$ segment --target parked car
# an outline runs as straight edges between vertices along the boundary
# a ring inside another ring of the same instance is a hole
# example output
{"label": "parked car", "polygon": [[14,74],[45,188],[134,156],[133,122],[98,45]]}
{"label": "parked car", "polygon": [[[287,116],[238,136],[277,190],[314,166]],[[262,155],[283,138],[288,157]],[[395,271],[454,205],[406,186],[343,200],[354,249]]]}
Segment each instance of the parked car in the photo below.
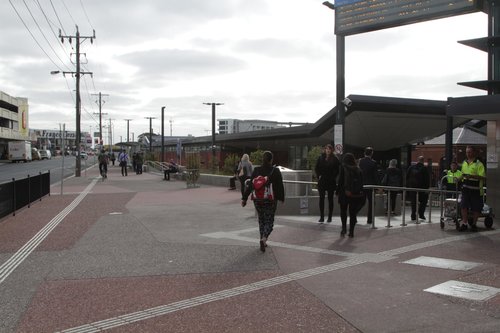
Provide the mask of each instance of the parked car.
{"label": "parked car", "polygon": [[39,150],[39,153],[42,160],[45,159],[51,159],[52,155],[50,151],[48,150]]}
{"label": "parked car", "polygon": [[80,152],[80,158],[83,159],[87,159],[88,157],[87,153],[85,152]]}

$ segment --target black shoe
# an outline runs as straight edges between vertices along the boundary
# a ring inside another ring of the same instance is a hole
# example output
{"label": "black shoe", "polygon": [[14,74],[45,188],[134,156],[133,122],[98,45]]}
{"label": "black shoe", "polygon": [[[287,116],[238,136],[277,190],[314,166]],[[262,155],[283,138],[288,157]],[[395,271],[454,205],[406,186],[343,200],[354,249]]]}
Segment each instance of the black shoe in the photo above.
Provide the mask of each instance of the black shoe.
{"label": "black shoe", "polygon": [[468,228],[466,224],[462,224],[459,228],[458,230],[461,232],[466,231],[467,231]]}
{"label": "black shoe", "polygon": [[372,222],[373,221],[369,220],[365,223],[370,224],[372,224]]}
{"label": "black shoe", "polygon": [[340,234],[342,236],[340,237],[345,237],[346,231],[347,230],[342,230]]}
{"label": "black shoe", "polygon": [[412,221],[416,221],[417,220],[415,215],[412,215],[411,218]]}
{"label": "black shoe", "polygon": [[330,216],[327,220],[327,223],[331,223],[332,222],[332,218]]}
{"label": "black shoe", "polygon": [[261,239],[260,242],[260,251],[265,252],[266,244],[264,239]]}
{"label": "black shoe", "polygon": [[473,223],[470,227],[471,232],[477,232],[478,230],[477,226],[474,224]]}
{"label": "black shoe", "polygon": [[354,237],[352,232],[351,231],[348,235],[348,237],[353,238]]}
{"label": "black shoe", "polygon": [[421,218],[419,219],[426,220],[425,216],[423,215],[422,215],[418,217]]}
{"label": "black shoe", "polygon": [[319,223],[323,223],[324,222],[324,218],[322,216],[318,221]]}

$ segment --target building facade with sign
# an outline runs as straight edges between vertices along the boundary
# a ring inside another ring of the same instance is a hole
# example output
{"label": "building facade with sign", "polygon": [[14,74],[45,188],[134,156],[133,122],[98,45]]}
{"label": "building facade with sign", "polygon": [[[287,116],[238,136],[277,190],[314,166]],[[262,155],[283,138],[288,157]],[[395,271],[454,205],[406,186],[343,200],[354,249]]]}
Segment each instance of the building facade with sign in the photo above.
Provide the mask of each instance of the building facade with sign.
{"label": "building facade with sign", "polygon": [[21,97],[14,97],[0,91],[0,156],[6,156],[8,149],[8,142],[15,140],[30,140],[29,131],[29,112],[28,99]]}

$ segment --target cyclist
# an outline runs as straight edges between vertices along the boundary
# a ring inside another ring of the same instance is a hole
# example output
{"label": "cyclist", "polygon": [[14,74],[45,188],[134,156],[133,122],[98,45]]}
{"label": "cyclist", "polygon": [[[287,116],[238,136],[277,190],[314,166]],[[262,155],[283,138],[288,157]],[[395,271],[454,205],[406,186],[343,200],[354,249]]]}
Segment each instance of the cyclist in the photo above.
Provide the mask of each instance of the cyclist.
{"label": "cyclist", "polygon": [[100,154],[98,155],[99,169],[100,173],[103,178],[107,178],[107,172],[108,160],[108,156],[105,152],[105,150],[101,150]]}

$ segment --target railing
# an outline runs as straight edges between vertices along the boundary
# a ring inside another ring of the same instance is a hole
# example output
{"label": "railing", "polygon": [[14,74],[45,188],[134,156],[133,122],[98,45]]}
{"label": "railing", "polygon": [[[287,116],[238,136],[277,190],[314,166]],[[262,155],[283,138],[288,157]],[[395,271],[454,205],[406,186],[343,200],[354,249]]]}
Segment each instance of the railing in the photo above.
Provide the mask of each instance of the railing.
{"label": "railing", "polygon": [[50,171],[43,173],[39,172],[39,175],[32,177],[29,174],[26,178],[18,179],[13,178],[12,181],[6,182],[0,184],[0,219],[11,213],[15,214],[18,209],[26,206],[30,207],[31,203],[37,200],[41,200],[43,196],[50,195]]}
{"label": "railing", "polygon": [[[375,185],[365,185],[363,189],[372,189],[372,202],[375,206],[375,198],[377,194],[382,194],[387,197],[388,205],[391,192],[396,191],[402,193],[401,210],[402,221],[401,226],[407,226],[406,219],[406,197],[408,192],[421,192],[429,194],[427,210],[428,217],[427,222],[432,223],[432,212],[437,206],[440,210],[440,216],[443,216],[444,201],[447,193],[455,194],[457,191],[449,191],[435,188],[425,189],[406,187],[399,187]],[[317,184],[316,182],[283,180],[283,184],[294,184],[305,185],[305,196],[309,196],[312,191],[312,186]],[[391,228],[391,219],[390,208],[387,211],[387,228]],[[373,222],[371,227],[376,230],[375,221],[375,209],[372,209],[372,215],[371,219]],[[416,200],[416,210],[418,213],[419,204],[418,197]],[[420,224],[418,218],[415,223]]]}

